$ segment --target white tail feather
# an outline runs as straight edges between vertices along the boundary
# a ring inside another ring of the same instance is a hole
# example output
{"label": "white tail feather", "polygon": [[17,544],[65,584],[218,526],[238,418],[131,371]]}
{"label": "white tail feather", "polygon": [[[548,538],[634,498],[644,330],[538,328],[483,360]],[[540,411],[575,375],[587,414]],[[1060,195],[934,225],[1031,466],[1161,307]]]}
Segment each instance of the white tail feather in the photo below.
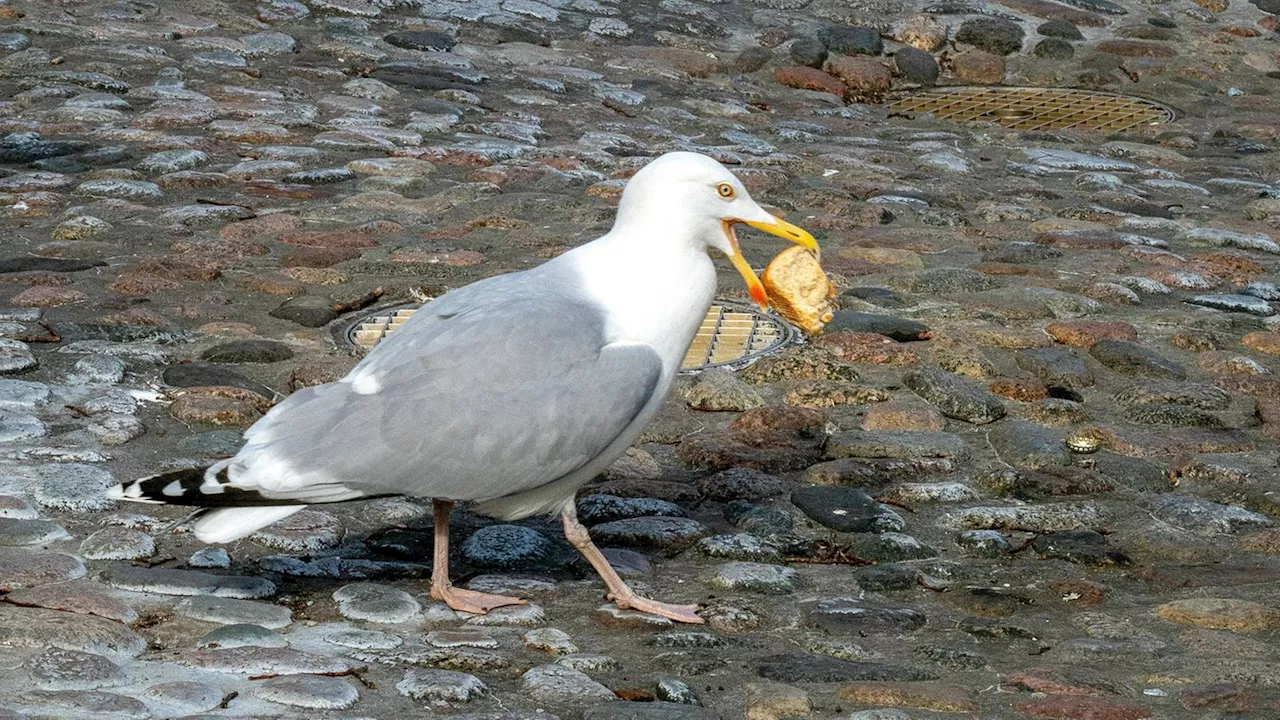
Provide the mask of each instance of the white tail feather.
{"label": "white tail feather", "polygon": [[193,532],[200,541],[207,543],[226,543],[236,540],[293,514],[307,506],[303,505],[288,505],[282,506],[248,507],[217,509],[204,515],[193,524]]}

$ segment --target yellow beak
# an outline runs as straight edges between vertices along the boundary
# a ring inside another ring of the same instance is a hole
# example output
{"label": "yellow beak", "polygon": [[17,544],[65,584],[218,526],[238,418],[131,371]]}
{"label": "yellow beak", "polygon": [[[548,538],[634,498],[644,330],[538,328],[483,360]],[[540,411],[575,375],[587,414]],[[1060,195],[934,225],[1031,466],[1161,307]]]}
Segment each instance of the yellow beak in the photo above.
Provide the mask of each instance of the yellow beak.
{"label": "yellow beak", "polygon": [[820,261],[820,247],[812,235],[805,230],[773,216],[772,222],[765,222],[738,220],[726,220],[721,223],[733,249],[730,259],[745,281],[751,298],[765,311],[769,306],[768,295],[762,283],[741,252],[733,227],[734,222],[740,222],[767,233],[784,238],[810,250]]}

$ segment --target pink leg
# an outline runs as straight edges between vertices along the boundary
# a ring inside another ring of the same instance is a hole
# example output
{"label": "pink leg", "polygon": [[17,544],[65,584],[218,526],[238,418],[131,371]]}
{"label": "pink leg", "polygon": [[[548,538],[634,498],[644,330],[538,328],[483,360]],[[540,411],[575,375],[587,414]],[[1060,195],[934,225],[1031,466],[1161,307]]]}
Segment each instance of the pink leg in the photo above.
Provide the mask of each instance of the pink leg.
{"label": "pink leg", "polygon": [[454,587],[449,580],[448,570],[449,548],[449,520],[453,502],[444,500],[433,499],[435,537],[434,544],[434,561],[432,575],[431,598],[445,602],[451,609],[477,614],[484,614],[498,607],[527,604],[525,600],[519,598],[483,593]]}
{"label": "pink leg", "polygon": [[626,584],[592,541],[586,528],[577,521],[575,508],[571,504],[562,514],[565,538],[578,549],[599,574],[608,588],[607,598],[614,601],[620,609],[631,609],[668,618],[678,622],[701,624],[706,622],[696,614],[697,605],[679,605],[662,602],[638,596]]}

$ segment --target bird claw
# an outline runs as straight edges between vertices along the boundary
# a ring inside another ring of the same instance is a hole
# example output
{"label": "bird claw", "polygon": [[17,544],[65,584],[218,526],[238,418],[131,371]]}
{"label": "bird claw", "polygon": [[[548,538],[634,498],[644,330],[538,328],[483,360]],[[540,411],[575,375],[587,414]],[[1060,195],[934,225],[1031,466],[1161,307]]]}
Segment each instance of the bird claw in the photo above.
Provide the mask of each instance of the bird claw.
{"label": "bird claw", "polygon": [[454,587],[450,585],[443,588],[433,587],[431,591],[432,598],[444,602],[453,610],[481,615],[486,614],[494,609],[502,607],[527,604],[526,600],[514,597],[484,593]]}
{"label": "bird claw", "polygon": [[611,593],[608,597],[622,610],[632,610],[667,618],[677,622],[692,624],[705,624],[705,620],[696,614],[697,605],[681,605],[663,602],[634,595],[627,597],[618,597]]}

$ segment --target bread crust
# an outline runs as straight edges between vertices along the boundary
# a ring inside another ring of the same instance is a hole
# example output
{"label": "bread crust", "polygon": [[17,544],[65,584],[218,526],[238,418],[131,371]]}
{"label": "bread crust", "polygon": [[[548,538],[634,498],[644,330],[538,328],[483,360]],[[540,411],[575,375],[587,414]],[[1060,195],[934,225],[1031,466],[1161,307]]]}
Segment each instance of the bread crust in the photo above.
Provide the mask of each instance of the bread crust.
{"label": "bread crust", "polygon": [[768,294],[771,306],[788,321],[809,335],[818,335],[832,318],[836,307],[836,289],[822,269],[816,257],[807,249],[797,246],[788,248],[776,256],[765,269],[761,279]]}

